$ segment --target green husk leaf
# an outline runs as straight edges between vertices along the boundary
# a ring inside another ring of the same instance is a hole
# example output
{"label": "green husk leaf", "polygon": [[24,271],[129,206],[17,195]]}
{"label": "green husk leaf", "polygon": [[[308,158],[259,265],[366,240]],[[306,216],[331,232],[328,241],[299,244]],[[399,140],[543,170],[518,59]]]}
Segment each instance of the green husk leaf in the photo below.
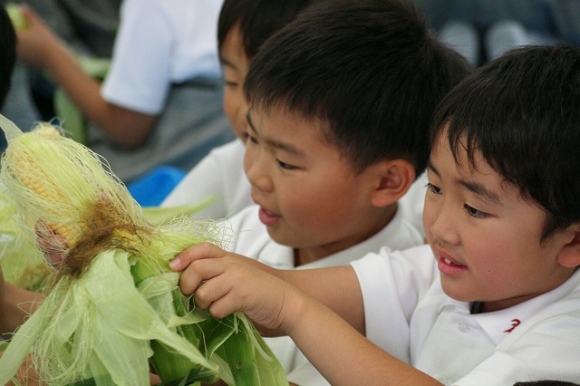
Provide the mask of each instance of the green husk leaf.
{"label": "green husk leaf", "polygon": [[21,232],[19,224],[15,221],[16,211],[16,207],[9,202],[4,184],[0,184],[0,262],[5,280],[27,290],[35,292],[44,292],[48,287],[52,272],[47,266],[42,255],[36,246],[28,239],[21,237]]}
{"label": "green husk leaf", "polygon": [[[102,381],[96,384],[114,384],[118,385],[147,384],[149,379],[148,358],[153,354],[148,341],[155,340],[161,342],[195,363],[216,374],[217,366],[209,362],[194,346],[181,336],[167,328],[153,308],[140,294],[134,285],[130,272],[129,255],[125,251],[105,251],[93,260],[92,267],[81,279],[69,282],[61,280],[40,307],[15,335],[4,356],[12,359],[11,364],[3,368],[0,384],[9,380],[27,354],[32,353],[37,360],[35,366],[44,374],[54,375],[44,380],[50,384],[67,384],[93,377],[101,377]],[[103,368],[107,373],[92,373],[91,368]]]}
{"label": "green husk leaf", "polygon": [[144,211],[132,198],[124,185],[109,172],[104,161],[82,145],[46,127],[25,134],[0,115],[0,125],[7,130],[8,146],[3,156],[0,176],[7,186],[7,203],[16,209],[15,222],[20,227],[16,239],[27,240],[32,246],[40,236],[44,246],[49,240],[50,249],[44,251],[65,256],[54,276],[45,300],[33,315],[17,330],[0,361],[0,385],[9,382],[27,356],[40,381],[50,385],[66,385],[85,381],[100,385],[148,385],[150,363],[157,369],[163,382],[212,382],[220,378],[229,385],[287,385],[282,368],[244,314],[234,314],[220,320],[213,319],[205,310],[197,309],[191,299],[181,294],[178,285],[179,275],[169,269],[168,262],[177,254],[191,245],[207,241],[219,244],[227,239],[229,230],[212,222],[196,221],[185,215],[178,215],[154,225],[147,221]]}

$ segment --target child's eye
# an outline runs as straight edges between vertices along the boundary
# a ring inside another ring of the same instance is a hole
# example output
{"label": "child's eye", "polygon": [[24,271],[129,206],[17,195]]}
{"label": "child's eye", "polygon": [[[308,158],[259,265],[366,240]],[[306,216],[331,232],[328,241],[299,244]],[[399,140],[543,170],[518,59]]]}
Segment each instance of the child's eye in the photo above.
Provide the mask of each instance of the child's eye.
{"label": "child's eye", "polygon": [[257,144],[258,142],[256,138],[252,136],[247,132],[244,135],[244,137],[247,145],[249,143]]}
{"label": "child's eye", "polygon": [[483,218],[487,216],[487,213],[481,211],[466,204],[464,204],[464,208],[470,216],[477,218]]}
{"label": "child's eye", "polygon": [[428,190],[435,194],[441,195],[441,189],[438,187],[428,182],[426,186]]}
{"label": "child's eye", "polygon": [[283,162],[277,159],[278,160],[276,160],[281,168],[287,170],[292,170],[296,169],[296,167],[289,164]]}
{"label": "child's eye", "polygon": [[224,82],[225,86],[231,87],[235,87],[239,84],[237,82],[228,80],[226,79],[224,79]]}

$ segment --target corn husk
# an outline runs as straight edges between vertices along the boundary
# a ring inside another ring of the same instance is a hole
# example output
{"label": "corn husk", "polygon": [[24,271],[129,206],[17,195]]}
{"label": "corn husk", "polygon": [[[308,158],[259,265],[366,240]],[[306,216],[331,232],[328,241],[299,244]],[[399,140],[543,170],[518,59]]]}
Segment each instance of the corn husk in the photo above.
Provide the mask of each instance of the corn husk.
{"label": "corn husk", "polygon": [[51,271],[47,266],[40,251],[36,247],[36,245],[19,237],[20,231],[19,225],[14,220],[16,213],[15,208],[7,204],[4,185],[0,183],[0,262],[5,280],[27,290],[41,293],[45,291],[49,283]]}
{"label": "corn husk", "polygon": [[49,256],[61,254],[64,258],[52,275],[46,298],[33,315],[17,330],[0,361],[0,385],[9,382],[27,357],[41,381],[49,385],[89,384],[104,385],[148,385],[150,364],[166,384],[193,384],[221,379],[229,385],[270,385],[287,384],[282,368],[253,326],[243,314],[237,313],[220,320],[214,319],[205,311],[196,308],[191,299],[182,295],[178,287],[179,274],[168,269],[168,262],[180,251],[199,242],[208,241],[218,244],[226,239],[225,228],[210,222],[193,221],[189,216],[177,216],[157,227],[147,221],[144,211],[132,198],[126,188],[108,169],[106,162],[82,145],[61,135],[55,127],[43,125],[25,134],[0,115],[0,125],[5,132],[9,143],[2,160],[0,176],[6,187],[6,203],[17,210],[16,222],[20,230],[18,237],[40,247]]}
{"label": "corn husk", "polygon": [[[45,293],[49,288],[53,272],[46,263],[40,250],[31,240],[21,237],[20,225],[15,222],[16,210],[12,205],[8,205],[5,186],[0,181],[0,262],[5,280],[29,291],[40,293]],[[170,207],[144,207],[143,211],[147,221],[154,226],[160,226],[179,221],[184,216],[190,216],[214,202],[213,198],[199,204]]]}

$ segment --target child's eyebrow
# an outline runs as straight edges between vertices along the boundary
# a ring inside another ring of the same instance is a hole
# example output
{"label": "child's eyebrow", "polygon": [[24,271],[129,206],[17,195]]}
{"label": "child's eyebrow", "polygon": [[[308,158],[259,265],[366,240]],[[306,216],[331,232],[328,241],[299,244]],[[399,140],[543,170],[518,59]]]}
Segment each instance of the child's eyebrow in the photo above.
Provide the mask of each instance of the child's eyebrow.
{"label": "child's eyebrow", "polygon": [[501,200],[499,198],[497,194],[488,189],[483,185],[477,182],[464,180],[458,180],[457,182],[465,187],[472,192],[480,196],[484,199],[492,203],[497,204],[501,204]]}
{"label": "child's eyebrow", "polygon": [[225,66],[230,67],[234,69],[237,69],[237,67],[232,63],[221,55],[219,56],[219,60],[222,66]]}
{"label": "child's eyebrow", "polygon": [[[457,179],[455,182],[465,187],[470,191],[475,194],[492,203],[497,204],[501,204],[501,201],[498,195],[494,192],[488,189],[482,184],[477,182],[461,179]],[[441,174],[429,159],[427,167],[430,170],[438,176]]]}
{"label": "child's eyebrow", "polygon": [[436,167],[435,167],[431,161],[432,160],[428,160],[427,167],[427,169],[429,169],[438,176],[440,176],[440,174]]}
{"label": "child's eyebrow", "polygon": [[[265,138],[265,143],[272,147],[289,153],[295,155],[300,156],[304,154],[299,149],[294,146],[290,144]],[[250,111],[248,111],[246,115],[246,119],[248,124],[249,129],[255,134],[257,134],[255,127],[252,122],[250,115]]]}

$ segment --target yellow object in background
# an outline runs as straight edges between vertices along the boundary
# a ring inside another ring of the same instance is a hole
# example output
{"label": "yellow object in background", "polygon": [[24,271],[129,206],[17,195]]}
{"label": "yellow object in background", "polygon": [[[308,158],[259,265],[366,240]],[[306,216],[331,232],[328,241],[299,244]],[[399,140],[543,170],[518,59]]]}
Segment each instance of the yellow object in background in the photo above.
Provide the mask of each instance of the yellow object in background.
{"label": "yellow object in background", "polygon": [[23,15],[20,6],[21,5],[11,2],[5,4],[5,8],[9,16],[16,31],[23,30],[27,28],[27,24],[26,20]]}

